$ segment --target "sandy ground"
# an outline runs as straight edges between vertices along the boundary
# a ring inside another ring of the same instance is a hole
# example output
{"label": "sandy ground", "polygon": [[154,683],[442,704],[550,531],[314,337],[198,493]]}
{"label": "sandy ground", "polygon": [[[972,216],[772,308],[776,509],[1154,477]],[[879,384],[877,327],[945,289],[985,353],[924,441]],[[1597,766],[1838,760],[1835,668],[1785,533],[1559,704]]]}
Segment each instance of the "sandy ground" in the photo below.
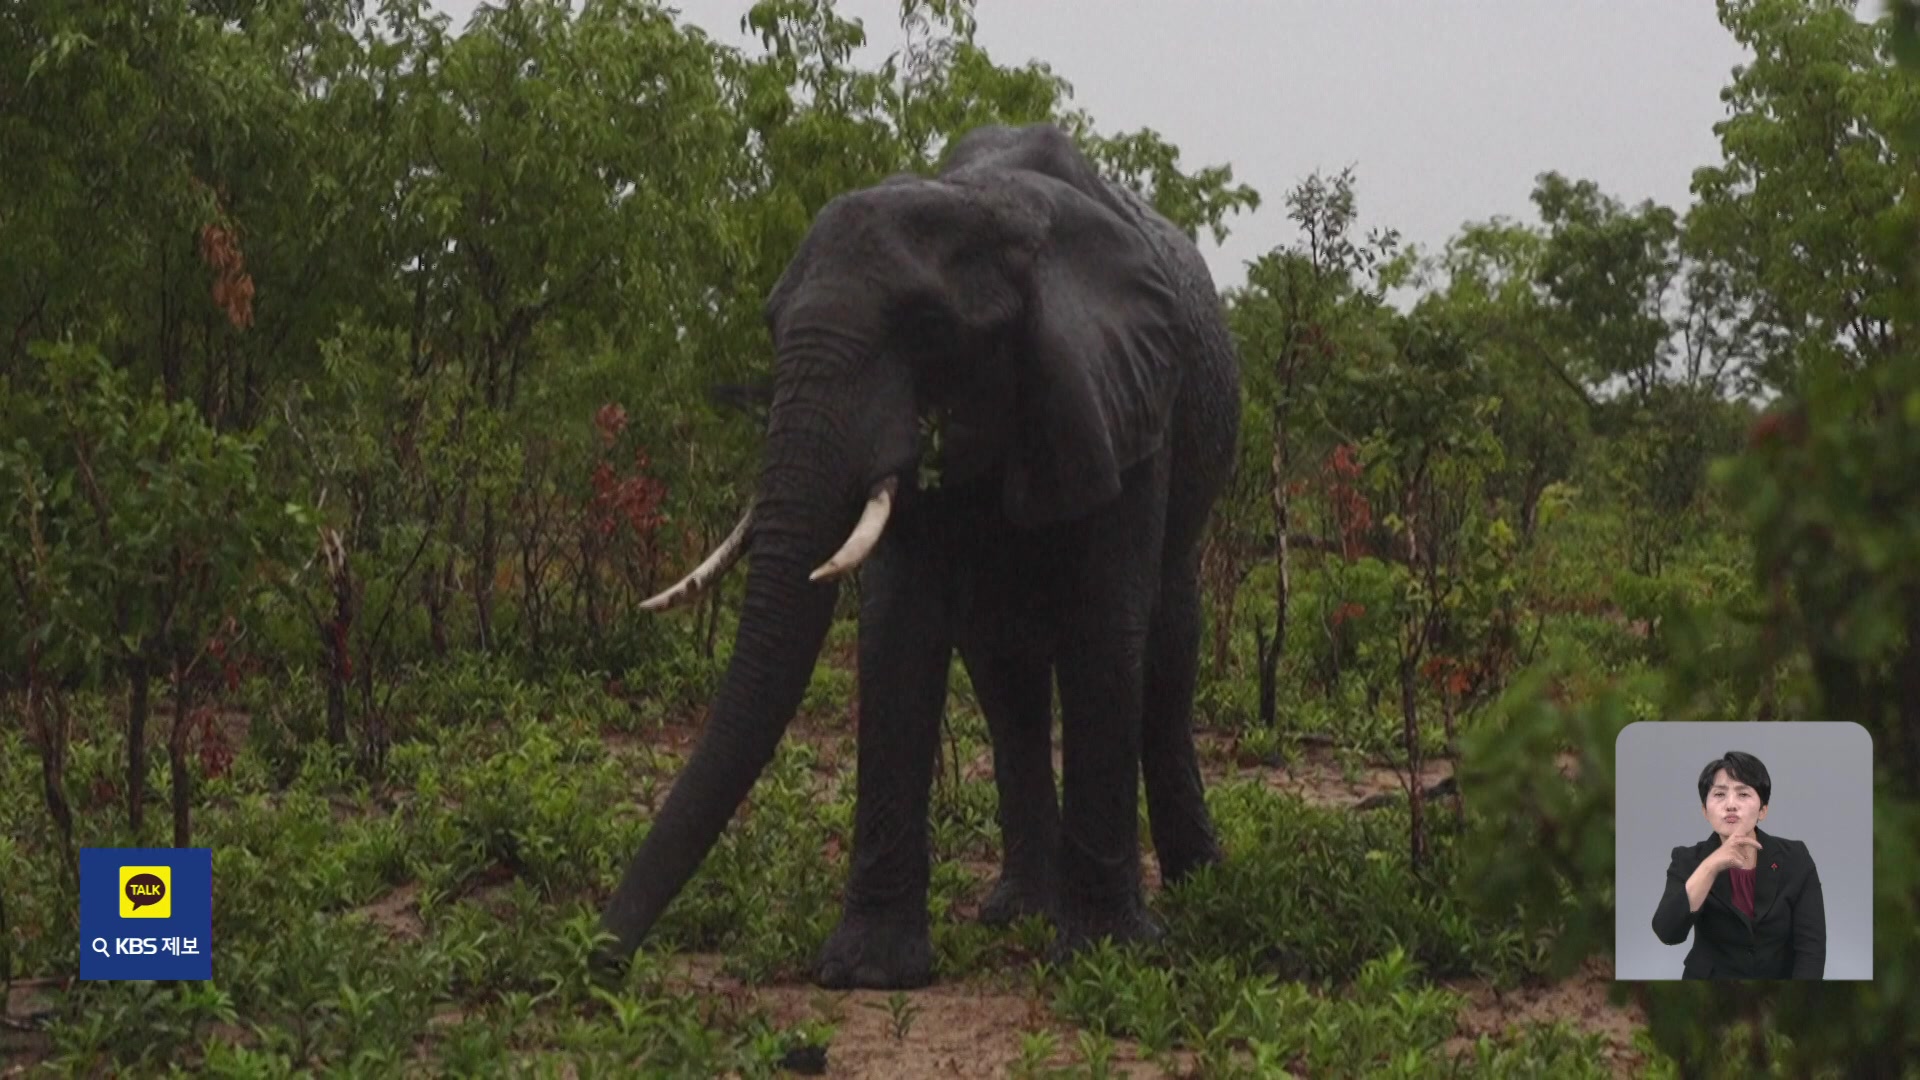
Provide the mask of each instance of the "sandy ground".
{"label": "sandy ground", "polygon": [[[762,1007],[781,1022],[794,1023],[809,1019],[831,1019],[837,1028],[821,1075],[859,1080],[922,1080],[926,1078],[1007,1076],[1019,1059],[1022,1034],[1045,1031],[1055,1032],[1057,1050],[1050,1063],[1059,1067],[1075,1060],[1076,1030],[1054,1019],[1042,999],[991,984],[941,983],[905,995],[914,1011],[903,1032],[896,1031],[886,991],[824,991],[805,983],[745,985],[720,973],[718,957],[693,955],[677,958],[675,985],[687,990],[720,995]],[[1142,1058],[1136,1045],[1117,1039],[1111,1063],[1118,1072],[1143,1080],[1173,1075]]]}
{"label": "sandy ground", "polygon": [[1565,1020],[1584,1033],[1604,1035],[1614,1076],[1632,1076],[1641,1059],[1632,1048],[1633,1031],[1647,1022],[1643,1011],[1631,1001],[1617,1005],[1608,1000],[1613,976],[1611,957],[1592,957],[1579,972],[1553,985],[1520,988],[1503,993],[1479,980],[1446,980],[1443,985],[1469,998],[1459,1017],[1463,1034],[1447,1044],[1448,1053],[1465,1052],[1472,1039],[1482,1034],[1497,1036],[1507,1025]]}
{"label": "sandy ground", "polygon": [[[1046,1030],[1056,1032],[1056,1052],[1048,1063],[1056,1067],[1076,1063],[1076,1032],[1051,1017],[1043,1000],[990,984],[941,984],[906,995],[916,1010],[904,1034],[895,1032],[884,991],[829,992],[803,984],[747,985],[721,974],[718,957],[694,954],[676,959],[678,988],[724,996],[742,1006],[759,1006],[784,1023],[827,1018],[838,1024],[822,1075],[860,1080],[916,1080],[939,1077],[1004,1077],[1018,1061],[1021,1035]],[[1483,1034],[1497,1037],[1509,1025],[1565,1019],[1584,1032],[1603,1035],[1615,1076],[1632,1076],[1641,1061],[1631,1047],[1632,1033],[1645,1019],[1634,1006],[1609,1002],[1611,961],[1598,958],[1561,983],[1501,992],[1476,979],[1449,980],[1443,984],[1467,999],[1460,1012],[1461,1034],[1444,1045],[1446,1055],[1471,1059],[1473,1040]],[[1114,1074],[1145,1079],[1194,1075],[1192,1054],[1174,1053],[1168,1067],[1145,1059],[1132,1041],[1115,1039]]]}

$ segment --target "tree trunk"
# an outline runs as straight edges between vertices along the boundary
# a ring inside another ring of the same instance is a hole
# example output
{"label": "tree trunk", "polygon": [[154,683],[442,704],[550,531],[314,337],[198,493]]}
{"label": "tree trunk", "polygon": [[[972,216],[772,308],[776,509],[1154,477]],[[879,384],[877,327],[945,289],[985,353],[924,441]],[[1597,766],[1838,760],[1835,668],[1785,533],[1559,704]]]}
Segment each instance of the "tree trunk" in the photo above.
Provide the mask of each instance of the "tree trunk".
{"label": "tree trunk", "polygon": [[[436,657],[445,657],[447,650],[447,642],[442,584],[442,564],[430,557],[420,581],[420,597],[427,610],[430,647]],[[429,486],[424,519],[431,522],[437,521],[445,497],[437,487]]]}
{"label": "tree trunk", "polygon": [[1261,723],[1269,729],[1277,725],[1277,668],[1287,642],[1287,621],[1290,598],[1289,517],[1289,502],[1285,483],[1288,470],[1287,434],[1283,409],[1277,405],[1274,412],[1273,449],[1271,460],[1271,499],[1274,517],[1275,603],[1275,626],[1271,646],[1260,646]]}
{"label": "tree trunk", "polygon": [[159,246],[161,285],[159,292],[158,352],[164,400],[170,405],[180,401],[182,396],[183,366],[182,352],[176,340],[175,327],[167,282],[170,278],[170,244],[164,241]]}
{"label": "tree trunk", "polygon": [[174,700],[175,710],[168,744],[172,797],[173,847],[191,847],[190,812],[192,785],[187,759],[187,740],[190,730],[192,696],[185,655],[176,657],[173,667]]}
{"label": "tree trunk", "polygon": [[1898,713],[1900,721],[1897,737],[1904,768],[1894,770],[1896,786],[1903,783],[1909,793],[1920,787],[1920,587],[1909,586],[1904,590],[1906,635],[1905,661],[1897,665],[1902,691],[1899,697]]}
{"label": "tree trunk", "polygon": [[383,770],[390,739],[384,712],[374,694],[372,657],[364,654],[358,679],[362,704],[362,738],[359,755],[360,764],[367,775],[372,776]]}
{"label": "tree trunk", "polygon": [[1256,649],[1256,667],[1259,696],[1259,715],[1263,724],[1270,723],[1274,712],[1272,686],[1272,671],[1268,662],[1269,653],[1264,622],[1256,618],[1254,629]]}
{"label": "tree trunk", "polygon": [[1409,651],[1403,658],[1399,666],[1400,695],[1403,718],[1403,736],[1409,761],[1410,851],[1411,866],[1417,871],[1424,867],[1427,853],[1424,814],[1424,796],[1423,759],[1420,740],[1416,693],[1417,652]]}
{"label": "tree trunk", "polygon": [[[467,494],[463,487],[455,496],[453,517],[446,536],[445,557],[427,577],[426,601],[429,615],[430,645],[436,657],[444,658],[449,652],[449,635],[447,625],[447,615],[451,597],[455,591],[459,539],[464,530],[466,520]],[[460,421],[456,419],[456,435],[461,427]]]}
{"label": "tree trunk", "polygon": [[1203,579],[1206,588],[1212,595],[1212,667],[1215,678],[1224,678],[1231,658],[1231,638],[1237,607],[1238,590],[1245,576],[1245,563],[1231,526],[1217,519],[1209,526],[1210,535],[1202,555]]}
{"label": "tree trunk", "polygon": [[327,704],[327,735],[330,745],[343,748],[347,741],[347,687],[351,671],[349,638],[353,615],[353,586],[350,567],[337,531],[330,529],[323,531],[322,543],[334,600],[332,618],[316,627],[321,638],[324,662],[322,666]]}
{"label": "tree trunk", "polygon": [[589,644],[596,650],[600,647],[603,622],[601,611],[598,576],[598,544],[593,532],[595,526],[592,521],[583,522],[579,545],[581,554],[578,587],[583,604]]}
{"label": "tree trunk", "polygon": [[1213,652],[1213,666],[1215,677],[1225,678],[1231,654],[1231,642],[1232,630],[1237,608],[1238,583],[1230,578],[1223,585],[1223,593],[1216,601]]}
{"label": "tree trunk", "polygon": [[532,656],[537,660],[543,657],[545,644],[546,600],[542,582],[544,568],[538,557],[540,539],[539,530],[541,525],[537,522],[520,536],[522,585],[522,613],[528,636],[528,643]]}
{"label": "tree trunk", "polygon": [[1328,657],[1327,674],[1323,689],[1325,699],[1330,703],[1336,700],[1342,681],[1344,670],[1344,651],[1342,647],[1340,627],[1331,623],[1331,619],[1323,619],[1323,625],[1326,630],[1328,645]]}
{"label": "tree trunk", "polygon": [[64,772],[68,735],[65,711],[54,690],[41,690],[36,675],[37,661],[30,656],[25,702],[28,730],[35,735],[41,760],[44,800],[62,840],[62,855],[77,885],[77,867],[72,813],[64,792]]}
{"label": "tree trunk", "polygon": [[[347,695],[342,669],[346,648],[343,642],[336,639],[328,642],[328,657],[324,669],[326,705],[327,709],[327,737],[329,744],[335,747],[342,747],[346,745],[347,717]],[[333,638],[333,628],[322,627],[323,637]]]}
{"label": "tree trunk", "polygon": [[496,571],[498,542],[497,525],[493,496],[490,492],[482,497],[481,529],[474,573],[474,589],[476,628],[476,645],[481,652],[490,653],[494,650],[493,615],[494,580]]}
{"label": "tree trunk", "polygon": [[1519,511],[1521,536],[1524,543],[1530,543],[1533,539],[1536,528],[1539,503],[1548,484],[1537,465],[1530,469],[1523,483],[1523,493]]}
{"label": "tree trunk", "polygon": [[429,645],[436,658],[445,658],[449,649],[445,612],[445,598],[448,591],[446,584],[451,560],[449,555],[447,563],[434,565],[423,578],[423,591],[429,619]]}
{"label": "tree trunk", "polygon": [[128,750],[126,792],[129,826],[137,842],[143,831],[146,770],[146,723],[149,714],[150,666],[143,647],[142,652],[130,658],[128,664],[128,694],[127,745]]}

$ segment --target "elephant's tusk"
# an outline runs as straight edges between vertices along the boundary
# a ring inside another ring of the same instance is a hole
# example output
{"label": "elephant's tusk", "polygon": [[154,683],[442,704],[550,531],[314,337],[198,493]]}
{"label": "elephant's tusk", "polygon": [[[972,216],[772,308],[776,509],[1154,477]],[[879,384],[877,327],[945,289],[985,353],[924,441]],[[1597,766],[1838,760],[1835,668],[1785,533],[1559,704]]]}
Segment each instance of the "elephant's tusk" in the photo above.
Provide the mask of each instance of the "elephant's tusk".
{"label": "elephant's tusk", "polygon": [[750,507],[719,546],[692,571],[677,583],[640,604],[642,610],[657,611],[682,605],[699,596],[706,588],[725,574],[744,554],[746,548],[745,539],[753,513]]}
{"label": "elephant's tusk", "polygon": [[843,546],[828,560],[811,573],[809,580],[816,581],[845,574],[860,565],[869,555],[882,534],[890,513],[893,496],[897,486],[897,478],[891,476],[875,485],[860,518]]}

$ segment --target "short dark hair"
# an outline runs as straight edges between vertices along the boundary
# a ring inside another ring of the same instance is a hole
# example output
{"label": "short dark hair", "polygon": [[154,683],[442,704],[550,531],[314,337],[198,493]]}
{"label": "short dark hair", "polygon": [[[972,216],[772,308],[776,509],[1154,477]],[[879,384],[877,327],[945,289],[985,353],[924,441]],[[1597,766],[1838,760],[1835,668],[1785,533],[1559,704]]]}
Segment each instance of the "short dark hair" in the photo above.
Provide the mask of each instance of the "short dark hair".
{"label": "short dark hair", "polygon": [[1724,769],[1731,779],[1745,783],[1757,791],[1762,807],[1767,806],[1770,798],[1771,786],[1770,776],[1764,764],[1756,756],[1738,751],[1728,751],[1720,757],[1708,763],[1701,773],[1698,782],[1698,789],[1701,802],[1704,807],[1716,773]]}

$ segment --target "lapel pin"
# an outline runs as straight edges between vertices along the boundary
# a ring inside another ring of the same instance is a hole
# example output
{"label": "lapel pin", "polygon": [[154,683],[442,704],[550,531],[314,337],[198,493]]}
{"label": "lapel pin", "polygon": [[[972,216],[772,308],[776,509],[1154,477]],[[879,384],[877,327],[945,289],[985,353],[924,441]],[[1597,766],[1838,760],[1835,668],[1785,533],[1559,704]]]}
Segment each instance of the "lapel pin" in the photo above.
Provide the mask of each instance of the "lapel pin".
{"label": "lapel pin", "polygon": [[1778,866],[1777,862],[1771,864],[1771,868],[1777,870]]}

